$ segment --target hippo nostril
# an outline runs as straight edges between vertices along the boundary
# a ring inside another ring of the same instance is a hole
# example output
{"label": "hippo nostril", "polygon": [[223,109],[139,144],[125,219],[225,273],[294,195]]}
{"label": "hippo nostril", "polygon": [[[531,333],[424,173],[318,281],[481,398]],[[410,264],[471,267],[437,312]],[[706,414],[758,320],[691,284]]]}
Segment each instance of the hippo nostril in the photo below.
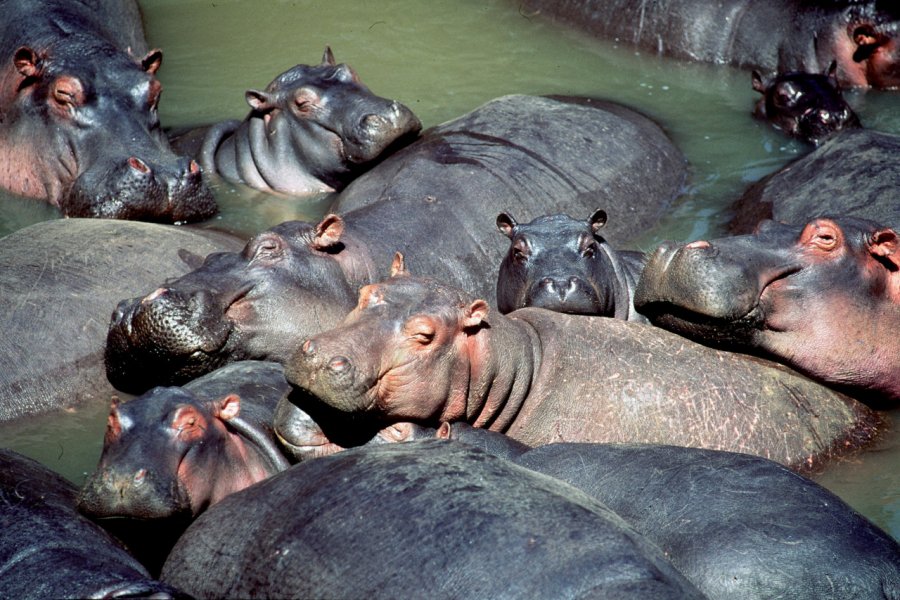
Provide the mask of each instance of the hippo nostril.
{"label": "hippo nostril", "polygon": [[382,116],[374,114],[370,114],[363,117],[361,121],[361,125],[364,129],[371,130],[376,130],[383,127],[387,125],[387,121]]}
{"label": "hippo nostril", "polygon": [[192,159],[189,163],[188,167],[188,171],[190,175],[195,175],[199,174],[201,170],[200,165],[196,161]]}
{"label": "hippo nostril", "polygon": [[548,291],[555,291],[557,288],[556,282],[550,277],[545,277],[539,281],[539,286],[544,288]]}
{"label": "hippo nostril", "polygon": [[135,171],[142,174],[149,174],[151,170],[149,166],[137,157],[131,156],[127,161],[128,165]]}
{"label": "hippo nostril", "polygon": [[328,368],[336,373],[340,373],[346,371],[350,366],[350,361],[346,357],[340,356],[336,356],[331,359],[328,364]]}
{"label": "hippo nostril", "polygon": [[305,355],[310,356],[314,355],[317,349],[315,342],[311,339],[307,339],[301,346],[301,350]]}
{"label": "hippo nostril", "polygon": [[136,486],[140,486],[144,481],[147,473],[146,469],[141,468],[135,473],[133,478],[133,482]]}

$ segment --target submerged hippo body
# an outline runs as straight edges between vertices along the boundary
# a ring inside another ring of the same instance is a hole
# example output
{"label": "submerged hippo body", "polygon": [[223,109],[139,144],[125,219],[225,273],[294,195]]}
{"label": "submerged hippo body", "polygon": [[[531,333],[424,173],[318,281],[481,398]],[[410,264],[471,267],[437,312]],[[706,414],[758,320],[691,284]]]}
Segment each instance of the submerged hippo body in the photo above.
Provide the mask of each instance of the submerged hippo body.
{"label": "submerged hippo body", "polygon": [[639,2],[635,0],[526,0],[523,8],[577,27],[599,37],[635,45],[650,51],[679,58],[760,69],[770,73],[793,71],[824,72],[834,59],[837,63],[837,77],[842,86],[892,88],[900,86],[900,9],[895,3],[883,0],[776,0],[765,2],[746,0],[659,0],[652,2]]}
{"label": "submerged hippo body", "polygon": [[767,222],[755,234],[681,244],[662,244],[649,258],[636,290],[635,306],[655,323],[698,340],[726,348],[761,353],[870,402],[895,404],[900,398],[900,258],[900,239],[894,229],[854,218],[818,218],[801,227]]}
{"label": "submerged hippo body", "polygon": [[606,211],[596,210],[586,221],[578,221],[566,215],[543,216],[521,225],[508,213],[501,213],[497,218],[497,225],[500,232],[510,239],[510,248],[500,265],[497,283],[497,306],[502,313],[530,306],[568,313],[615,317],[631,321],[646,322],[646,318],[634,311],[633,294],[644,258],[643,253],[614,250],[598,232],[606,223]]}
{"label": "submerged hippo body", "polygon": [[0,239],[0,366],[0,420],[8,420],[92,401],[109,402],[113,389],[105,375],[103,353],[110,313],[117,300],[134,288],[151,286],[163,278],[188,271],[185,250],[202,256],[214,251],[241,247],[236,239],[223,234],[158,224],[94,219],[62,219],[38,223]]}
{"label": "submerged hippo body", "polygon": [[78,513],[75,508],[76,488],[72,483],[33,460],[8,450],[0,449],[0,590],[0,597],[24,599],[59,598],[131,598],[140,597],[164,599],[188,597],[184,594],[151,578],[147,571],[101,528]]}
{"label": "submerged hippo body", "polygon": [[[828,457],[867,443],[880,425],[878,417],[864,406],[777,365],[711,349],[651,326],[614,319],[567,315],[536,308],[521,309],[505,316],[489,310],[487,303],[448,286],[402,274],[362,289],[358,305],[336,329],[313,336],[301,345],[286,367],[286,377],[305,397],[290,397],[298,406],[324,404],[359,421],[366,419],[380,426],[386,422],[411,421],[434,426],[441,421],[467,421],[475,426],[500,431],[530,446],[562,441],[665,443],[759,454],[795,468],[814,467]],[[290,420],[289,412],[280,410],[275,431],[286,429],[279,420]]]}
{"label": "submerged hippo body", "polygon": [[496,269],[505,251],[491,224],[500,210],[514,207],[517,214],[537,216],[563,210],[595,210],[598,196],[627,213],[612,223],[622,237],[636,236],[654,218],[630,206],[634,197],[646,198],[654,216],[678,192],[685,173],[683,157],[655,124],[626,108],[606,103],[586,104],[529,96],[507,96],[491,102],[405,148],[353,182],[341,196],[357,198],[377,182],[394,181],[390,196],[339,216],[328,215],[319,223],[285,222],[251,239],[242,254],[211,256],[203,267],[151,294],[123,302],[111,321],[106,353],[109,378],[121,389],[139,393],[157,385],[177,385],[232,360],[252,359],[286,361],[299,340],[337,324],[354,305],[359,287],[382,279],[395,251],[409,252],[410,267],[494,300]]}
{"label": "submerged hippo body", "polygon": [[265,192],[298,195],[330,192],[343,188],[349,180],[370,167],[396,147],[410,141],[421,130],[421,123],[405,105],[372,94],[349,65],[336,63],[330,49],[326,48],[321,65],[298,65],[281,74],[262,91],[249,89],[245,96],[252,112],[242,121],[229,121],[211,127],[204,136],[198,158],[205,171]]}
{"label": "submerged hippo body", "polygon": [[[435,440],[351,450],[301,464],[222,501],[198,518],[176,545],[163,568],[161,579],[197,597],[442,598],[596,598],[625,599],[702,597],[665,558],[600,503],[572,487],[461,444]],[[222,560],[221,549],[227,549],[228,560]]]}
{"label": "submerged hippo body", "polygon": [[137,5],[133,1],[103,0],[2,0],[0,8],[0,132],[0,186],[19,195],[41,199],[59,207],[64,216],[118,218],[168,222],[201,220],[216,214],[217,204],[203,181],[199,165],[189,158],[177,156],[170,148],[156,115],[161,86],[155,75],[163,55],[157,50],[147,52]]}
{"label": "submerged hippo body", "polygon": [[794,161],[749,187],[737,202],[735,208],[736,216],[728,228],[737,233],[747,233],[752,231],[760,221],[767,219],[796,224],[804,223],[816,217],[828,215],[840,215],[864,218],[895,228],[900,228],[900,202],[897,202],[896,191],[900,185],[900,163],[896,160],[900,152],[900,136],[892,134],[863,129],[851,129],[831,136],[812,152]]}

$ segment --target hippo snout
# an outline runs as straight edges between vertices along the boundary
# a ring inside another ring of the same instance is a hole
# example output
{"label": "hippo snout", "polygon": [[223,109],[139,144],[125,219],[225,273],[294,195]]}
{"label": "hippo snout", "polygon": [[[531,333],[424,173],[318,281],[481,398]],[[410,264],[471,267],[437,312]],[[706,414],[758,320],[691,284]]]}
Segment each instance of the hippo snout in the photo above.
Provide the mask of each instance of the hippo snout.
{"label": "hippo snout", "polygon": [[577,276],[558,278],[548,276],[541,279],[532,287],[526,301],[526,305],[572,314],[596,314],[603,303],[596,288],[582,278]]}

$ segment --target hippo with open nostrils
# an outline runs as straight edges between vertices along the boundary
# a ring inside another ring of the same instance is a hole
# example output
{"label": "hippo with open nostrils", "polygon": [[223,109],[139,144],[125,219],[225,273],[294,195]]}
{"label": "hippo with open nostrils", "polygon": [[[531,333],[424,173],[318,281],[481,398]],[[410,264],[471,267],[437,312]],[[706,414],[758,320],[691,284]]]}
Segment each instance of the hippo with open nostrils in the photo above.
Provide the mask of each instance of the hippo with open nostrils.
{"label": "hippo with open nostrils", "polygon": [[[487,303],[456,288],[402,274],[399,256],[391,279],[362,288],[358,304],[340,326],[305,340],[285,367],[286,378],[304,395],[290,397],[301,408],[323,404],[357,421],[369,420],[374,430],[387,422],[408,420],[435,426],[442,421],[463,421],[503,433],[531,445],[560,441],[628,441],[662,443],[746,452],[764,456],[795,468],[812,468],[827,458],[865,445],[881,427],[878,416],[863,405],[819,385],[783,367],[736,354],[714,350],[649,325],[528,308],[503,315],[489,309]],[[290,412],[279,410],[275,431],[284,438],[281,420],[290,421]]]}
{"label": "hippo with open nostrils", "polygon": [[649,258],[635,293],[635,306],[655,324],[720,347],[755,352],[782,362],[868,402],[896,404],[900,397],[900,241],[895,230],[855,218],[816,219],[802,226],[765,222],[755,234],[680,244],[663,243]]}
{"label": "hippo with open nostrils", "polygon": [[[382,279],[396,249],[409,251],[411,267],[494,300],[496,269],[505,252],[491,224],[501,209],[515,207],[516,213],[533,216],[565,210],[593,211],[600,197],[616,219],[610,225],[622,239],[635,237],[651,224],[681,188],[685,173],[684,158],[658,126],[636,112],[609,102],[508,95],[488,103],[461,118],[436,128],[354,181],[343,194],[370,189],[393,190],[390,197],[339,215],[327,215],[320,223],[285,222],[253,238],[241,254],[210,255],[203,267],[144,296],[121,302],[111,321],[106,349],[107,373],[118,388],[138,393],[155,386],[179,384],[229,361],[247,359],[287,361],[299,339],[335,325],[354,306],[358,287]],[[633,198],[643,198],[639,208],[633,208]]]}
{"label": "hippo with open nostrils", "polygon": [[97,401],[107,405],[114,390],[105,376],[103,353],[111,309],[120,298],[134,289],[150,286],[163,278],[183,273],[198,264],[193,258],[213,252],[240,248],[240,240],[226,234],[169,225],[104,219],[58,219],[37,223],[0,238],[0,418],[0,422]]}
{"label": "hippo with open nostrils", "polygon": [[646,318],[634,310],[633,295],[644,257],[643,252],[615,251],[598,232],[607,223],[606,211],[597,209],[584,221],[578,221],[566,215],[551,215],[539,217],[527,224],[520,224],[507,212],[499,214],[496,222],[499,231],[510,239],[509,250],[500,265],[497,283],[497,305],[502,314],[530,305],[560,312],[614,317],[636,322],[647,322]]}
{"label": "hippo with open nostrils", "polygon": [[199,517],[179,540],[162,569],[161,580],[200,598],[244,597],[381,599],[411,597],[438,599],[476,598],[523,599],[536,598],[634,600],[703,598],[655,547],[600,502],[558,480],[515,465],[464,444],[440,440],[425,441],[360,448],[300,464],[223,500]]}
{"label": "hippo with open nostrils", "polygon": [[864,129],[848,129],[832,135],[816,149],[749,187],[734,205],[735,217],[729,225],[731,231],[737,233],[750,233],[762,220],[769,219],[790,223],[804,223],[816,217],[828,215],[843,215],[868,219],[893,228],[900,228],[900,204],[897,200],[897,190],[900,186],[900,135]]}
{"label": "hippo with open nostrils", "polygon": [[154,598],[160,600],[190,597],[170,586],[157,581],[113,538],[101,528],[77,512],[75,506],[76,488],[72,483],[38,462],[10,450],[0,449],[0,597],[13,599],[80,598]]}
{"label": "hippo with open nostrils", "polygon": [[526,0],[520,8],[559,20],[598,36],[636,45],[650,51],[679,58],[760,69],[771,73],[793,71],[823,72],[833,60],[837,60],[837,78],[844,87],[897,88],[900,84],[900,7],[894,0],[770,0],[763,2],[748,0],[656,0],[651,2],[631,0]]}
{"label": "hippo with open nostrils", "polygon": [[0,127],[0,186],[16,194],[46,200],[59,208],[64,216],[117,218],[169,222],[196,221],[211,217],[218,210],[211,192],[204,184],[198,163],[171,151],[156,114],[162,86],[154,76],[163,59],[160,50],[147,51],[136,2],[126,0],[1,0],[0,5]]}
{"label": "hippo with open nostrils", "polygon": [[811,144],[818,145],[831,134],[844,129],[861,127],[859,118],[843,97],[835,76],[836,62],[832,62],[828,71],[822,74],[802,72],[782,73],[766,81],[755,69],[752,74],[752,88],[762,95],[754,108],[754,115],[790,136]]}
{"label": "hippo with open nostrils", "polygon": [[201,146],[193,149],[205,171],[268,193],[304,195],[340,190],[350,180],[398,147],[412,140],[422,128],[419,119],[404,105],[372,94],[351,67],[344,63],[336,64],[331,49],[326,48],[320,65],[298,65],[276,77],[264,90],[248,90],[245,95],[252,112],[242,121],[227,121],[206,129],[200,144],[192,140],[200,134],[193,131],[172,141],[176,146],[190,152],[192,144]]}

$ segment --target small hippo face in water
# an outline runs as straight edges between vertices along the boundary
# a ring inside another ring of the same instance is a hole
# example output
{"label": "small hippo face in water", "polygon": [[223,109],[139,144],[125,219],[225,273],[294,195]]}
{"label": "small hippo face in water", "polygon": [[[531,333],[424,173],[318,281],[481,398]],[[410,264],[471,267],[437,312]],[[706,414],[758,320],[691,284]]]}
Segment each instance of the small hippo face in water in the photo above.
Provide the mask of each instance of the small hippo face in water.
{"label": "small hippo face in water", "polygon": [[835,75],[836,63],[832,62],[825,74],[794,72],[779,75],[765,83],[757,70],[752,73],[753,88],[764,96],[757,103],[754,114],[789,135],[809,143],[817,145],[834,132],[844,129],[860,127],[859,119],[842,95]]}
{"label": "small hippo face in water", "polygon": [[221,130],[211,129],[205,141],[201,161],[205,167],[212,167],[228,179],[239,181],[263,191],[298,195],[337,190],[392,149],[411,140],[421,130],[421,123],[409,109],[400,103],[374,95],[360,80],[356,72],[345,63],[336,64],[331,49],[327,47],[320,65],[298,65],[275,78],[263,91],[247,90],[246,99],[252,110],[249,116],[223,139]]}
{"label": "small hippo face in water", "polygon": [[781,360],[819,380],[836,385],[872,401],[900,400],[900,303],[900,243],[896,231],[859,218],[818,218],[801,227],[764,221],[755,234],[681,244],[664,243],[649,258],[635,293],[635,306],[654,323],[704,342],[727,348],[757,351]]}

